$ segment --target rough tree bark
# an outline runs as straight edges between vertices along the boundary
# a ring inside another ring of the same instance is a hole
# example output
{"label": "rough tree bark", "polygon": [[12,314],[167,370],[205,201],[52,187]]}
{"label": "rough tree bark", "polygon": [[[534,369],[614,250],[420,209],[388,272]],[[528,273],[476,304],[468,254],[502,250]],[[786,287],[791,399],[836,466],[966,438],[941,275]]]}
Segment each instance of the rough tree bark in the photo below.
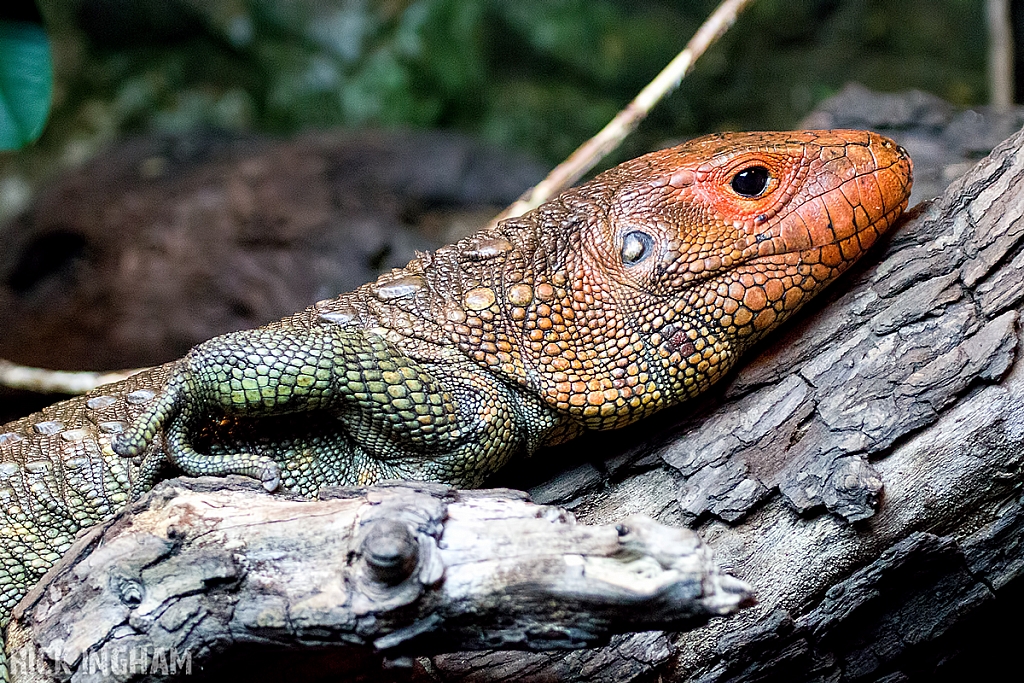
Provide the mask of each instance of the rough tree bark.
{"label": "rough tree bark", "polygon": [[16,609],[8,633],[14,681],[121,680],[143,675],[158,681],[199,668],[231,645],[335,646],[347,661],[358,663],[375,654],[411,664],[410,655],[466,648],[517,648],[535,650],[590,647],[606,643],[612,633],[659,628],[686,629],[741,608],[750,598],[748,586],[718,571],[708,549],[690,529],[664,526],[644,516],[628,517],[614,526],[580,526],[562,509],[530,503],[521,492],[505,490],[459,491],[435,483],[397,482],[366,488],[323,489],[315,502],[293,495],[262,495],[257,482],[237,478],[176,480],[163,484],[111,520],[86,532]]}
{"label": "rough tree bark", "polygon": [[420,659],[402,678],[427,681],[564,680],[822,681],[905,680],[935,664],[946,635],[998,598],[1024,569],[1024,500],[1019,489],[1024,456],[1024,367],[1018,360],[1022,340],[1018,322],[1024,294],[1024,135],[1021,131],[949,188],[939,201],[920,207],[872,257],[767,346],[710,399],[670,412],[613,436],[575,442],[544,458],[565,461],[586,450],[589,459],[531,490],[536,501],[566,503],[581,521],[604,525],[639,511],[666,523],[693,526],[716,552],[716,559],[753,588],[758,605],[688,632],[645,632],[615,637],[608,646],[568,652],[461,652]]}

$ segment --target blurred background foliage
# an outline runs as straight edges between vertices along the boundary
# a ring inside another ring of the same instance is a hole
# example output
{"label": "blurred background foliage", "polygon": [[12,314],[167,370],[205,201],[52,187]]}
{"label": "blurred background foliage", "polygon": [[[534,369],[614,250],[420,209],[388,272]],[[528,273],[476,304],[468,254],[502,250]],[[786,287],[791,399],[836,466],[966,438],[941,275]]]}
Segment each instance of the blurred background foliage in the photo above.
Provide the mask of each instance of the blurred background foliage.
{"label": "blurred background foliage", "polygon": [[48,39],[37,6],[30,0],[7,0],[0,8],[0,152],[17,149],[33,142],[41,133],[48,117],[53,81]]}
{"label": "blurred background foliage", "polygon": [[[501,145],[526,150],[554,165],[600,127],[683,47],[718,0],[39,0],[52,44],[56,74],[52,118],[44,137],[30,150],[0,157],[0,221],[23,207],[35,185],[58,169],[82,162],[108,143],[127,134],[215,128],[286,135],[312,127],[347,126],[456,128]],[[963,106],[986,100],[984,13],[982,0],[759,0],[700,62],[678,92],[662,103],[611,162],[677,139],[715,130],[791,127],[816,104],[853,79],[877,90],[924,89]]]}

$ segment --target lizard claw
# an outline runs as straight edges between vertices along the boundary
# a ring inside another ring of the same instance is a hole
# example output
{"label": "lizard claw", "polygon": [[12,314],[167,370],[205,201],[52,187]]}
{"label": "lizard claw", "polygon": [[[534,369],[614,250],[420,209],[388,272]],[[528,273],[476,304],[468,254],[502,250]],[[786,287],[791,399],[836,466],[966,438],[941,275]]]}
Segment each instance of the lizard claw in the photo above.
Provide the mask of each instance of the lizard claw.
{"label": "lizard claw", "polygon": [[281,478],[280,469],[276,462],[269,462],[263,470],[260,477],[263,487],[267,492],[272,492],[278,489],[281,483]]}
{"label": "lizard claw", "polygon": [[258,480],[267,491],[277,490],[281,483],[281,473],[279,464],[265,455],[243,452],[213,453],[205,454],[196,451],[189,441],[190,434],[186,420],[179,417],[168,426],[165,433],[167,461],[179,468],[187,476],[224,476],[230,474],[242,475]]}
{"label": "lizard claw", "polygon": [[182,390],[185,381],[180,371],[176,371],[157,400],[138,416],[133,424],[125,431],[112,440],[111,446],[115,453],[123,457],[136,457],[144,453],[152,443],[162,426],[174,417],[180,410]]}

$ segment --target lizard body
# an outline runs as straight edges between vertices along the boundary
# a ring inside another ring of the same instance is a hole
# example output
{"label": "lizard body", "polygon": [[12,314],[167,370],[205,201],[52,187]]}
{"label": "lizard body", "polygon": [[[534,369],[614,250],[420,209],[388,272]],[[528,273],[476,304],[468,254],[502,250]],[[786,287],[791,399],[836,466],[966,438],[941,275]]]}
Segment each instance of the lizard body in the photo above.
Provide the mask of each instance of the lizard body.
{"label": "lizard body", "polygon": [[266,486],[314,495],[322,485],[367,484],[386,478],[434,479],[459,486],[475,486],[512,458],[572,437],[583,430],[616,428],[701,393],[728,371],[743,351],[781,323],[863,254],[905,209],[911,188],[911,162],[904,151],[886,138],[861,131],[715,134],[626,162],[533,211],[418,258],[369,284],[259,329],[224,335],[197,346],[186,357],[0,427],[0,626],[5,626],[14,605],[71,544],[77,531],[113,515],[127,500],[177,469],[188,474],[242,473],[261,478]]}

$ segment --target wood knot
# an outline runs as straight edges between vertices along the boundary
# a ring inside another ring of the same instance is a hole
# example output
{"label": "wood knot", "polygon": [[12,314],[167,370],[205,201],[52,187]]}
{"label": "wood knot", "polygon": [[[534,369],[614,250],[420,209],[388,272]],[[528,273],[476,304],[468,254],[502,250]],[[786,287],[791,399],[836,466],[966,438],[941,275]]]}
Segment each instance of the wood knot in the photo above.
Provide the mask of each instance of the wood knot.
{"label": "wood knot", "polygon": [[382,519],[374,522],[361,543],[361,554],[369,574],[377,581],[388,586],[394,586],[406,580],[417,566],[419,558],[419,545],[415,536],[407,525],[396,520]]}
{"label": "wood knot", "polygon": [[138,580],[128,577],[117,575],[110,577],[110,583],[114,593],[123,604],[133,607],[141,604],[144,594],[144,587]]}

